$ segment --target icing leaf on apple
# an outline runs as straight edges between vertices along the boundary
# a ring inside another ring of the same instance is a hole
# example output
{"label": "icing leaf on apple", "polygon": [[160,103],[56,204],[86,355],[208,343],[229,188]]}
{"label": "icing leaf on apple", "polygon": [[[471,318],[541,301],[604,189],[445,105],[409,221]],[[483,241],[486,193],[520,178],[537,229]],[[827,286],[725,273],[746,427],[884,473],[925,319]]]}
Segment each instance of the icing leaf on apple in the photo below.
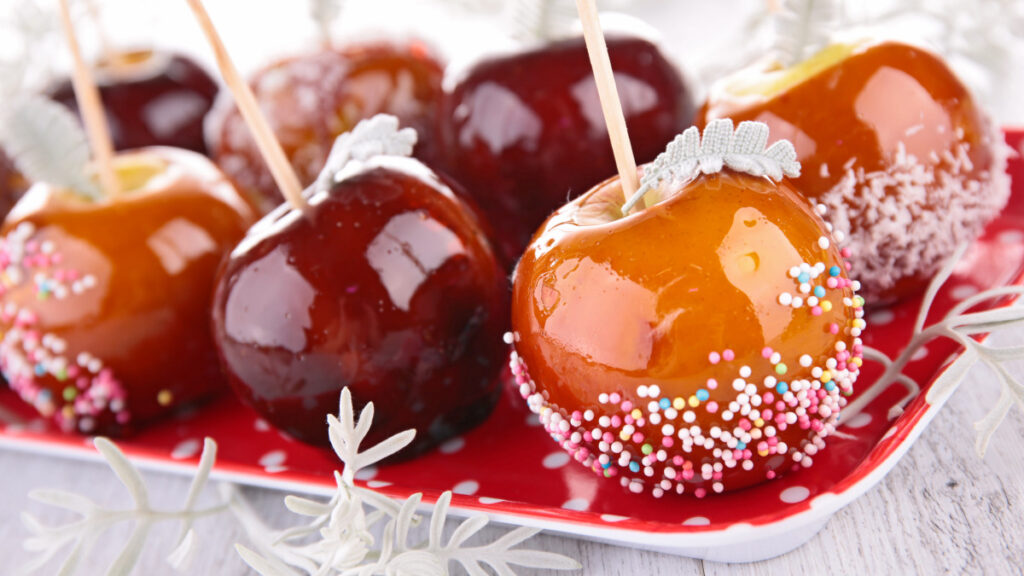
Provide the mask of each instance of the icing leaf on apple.
{"label": "icing leaf on apple", "polygon": [[763,176],[779,182],[784,176],[795,177],[800,176],[800,167],[795,150],[790,142],[781,139],[765,149],[769,134],[768,125],[758,122],[742,122],[734,132],[732,120],[720,119],[709,122],[704,131],[702,140],[699,128],[691,127],[676,137],[645,171],[640,188],[621,209],[626,213],[649,192],[656,190],[666,181],[676,184],[688,181],[700,174],[714,174],[725,168],[755,176]]}
{"label": "icing leaf on apple", "polygon": [[379,114],[371,118],[359,122],[352,131],[342,134],[335,140],[324,167],[318,177],[316,189],[324,190],[345,178],[344,170],[351,161],[364,162],[379,156],[387,156],[410,157],[417,140],[417,132],[411,128],[399,128],[399,121],[397,117],[386,114]]}
{"label": "icing leaf on apple", "polygon": [[91,199],[97,198],[100,194],[98,187],[88,174],[90,151],[86,136],[77,118],[64,106],[43,97],[34,97],[17,101],[0,122],[0,141],[15,163],[18,169],[32,181],[46,182],[52,185],[67,188]]}

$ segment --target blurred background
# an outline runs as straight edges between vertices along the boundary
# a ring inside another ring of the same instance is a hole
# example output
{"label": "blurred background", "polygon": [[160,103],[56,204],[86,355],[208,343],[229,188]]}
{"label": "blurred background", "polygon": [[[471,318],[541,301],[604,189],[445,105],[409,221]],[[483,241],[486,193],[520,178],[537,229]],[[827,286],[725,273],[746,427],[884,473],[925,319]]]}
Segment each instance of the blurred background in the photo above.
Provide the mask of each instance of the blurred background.
{"label": "blurred background", "polygon": [[[206,5],[243,74],[275,58],[314,46],[321,40],[319,25],[311,14],[317,11],[338,14],[329,24],[331,37],[338,43],[385,35],[415,36],[434,44],[451,61],[474,57],[483,52],[503,50],[542,38],[572,33],[575,9],[574,0],[347,0],[343,1],[207,0]],[[942,53],[1002,124],[1024,124],[1024,0],[867,0],[839,3],[838,28],[874,28],[889,36],[922,43]],[[775,29],[787,22],[777,14],[782,7],[804,3],[779,0],[598,0],[599,9],[631,15],[658,31],[668,51],[696,82],[698,94],[718,77],[753,61],[777,44]],[[87,56],[98,57],[105,43],[121,48],[154,46],[183,50],[213,70],[211,54],[183,0],[73,0],[73,8]],[[48,79],[67,70],[70,61],[60,39],[56,0],[0,0],[0,86],[5,96],[42,87]]]}

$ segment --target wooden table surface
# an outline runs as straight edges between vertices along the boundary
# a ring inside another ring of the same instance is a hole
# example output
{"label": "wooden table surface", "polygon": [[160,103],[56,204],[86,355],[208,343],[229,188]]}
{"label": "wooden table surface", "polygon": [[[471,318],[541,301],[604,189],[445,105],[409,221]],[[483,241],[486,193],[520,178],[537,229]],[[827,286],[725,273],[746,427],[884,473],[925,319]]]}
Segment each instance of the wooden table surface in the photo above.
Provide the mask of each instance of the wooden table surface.
{"label": "wooden table surface", "polygon": [[[890,475],[871,491],[834,516],[817,536],[797,550],[767,561],[744,565],[712,563],[544,534],[529,542],[532,547],[559,552],[580,560],[587,575],[790,574],[1023,574],[1024,566],[1024,415],[1016,408],[996,434],[983,461],[975,455],[973,423],[982,417],[998,396],[994,378],[980,367],[974,369],[948,404]],[[66,516],[24,498],[28,490],[42,486],[76,491],[108,504],[122,502],[123,489],[105,466],[0,450],[0,573],[6,574],[30,558],[20,545],[27,533],[17,517],[28,510],[46,522],[66,521]],[[245,534],[229,514],[202,520],[196,525],[201,544],[189,574],[241,575],[250,573],[231,548],[235,542],[245,543]],[[156,575],[174,573],[164,561],[177,535],[177,525],[156,529],[134,574]],[[283,527],[296,518],[281,504],[282,493],[258,489],[243,490],[269,522]],[[174,505],[183,499],[189,483],[180,477],[145,473],[156,504]],[[109,550],[86,560],[79,574],[103,574],[113,555]],[[1004,343],[1024,341],[1023,329],[995,340]],[[486,529],[486,538],[493,539],[506,530],[503,526]],[[114,530],[106,541],[122,541],[125,533]],[[1024,364],[1013,365],[1014,374],[1024,374]],[[56,573],[55,565],[40,573]]]}

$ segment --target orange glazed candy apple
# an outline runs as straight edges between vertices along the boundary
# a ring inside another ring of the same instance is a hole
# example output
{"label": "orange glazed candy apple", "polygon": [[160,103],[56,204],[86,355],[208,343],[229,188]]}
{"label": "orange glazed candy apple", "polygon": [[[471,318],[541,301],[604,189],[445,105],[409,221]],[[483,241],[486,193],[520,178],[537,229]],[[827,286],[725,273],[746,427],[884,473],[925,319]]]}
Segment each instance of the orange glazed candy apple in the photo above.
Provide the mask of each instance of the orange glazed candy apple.
{"label": "orange glazed candy apple", "polygon": [[611,179],[558,210],[537,233],[514,273],[512,367],[522,394],[554,439],[580,463],[636,492],[706,494],[745,487],[811,463],[838,420],[861,365],[862,299],[855,293],[858,283],[848,278],[848,266],[821,216],[782,176],[800,172],[790,144],[781,141],[764,152],[768,127],[748,121],[734,132],[728,120],[710,124],[701,145],[696,127],[685,131],[643,174],[648,207],[623,216],[620,181]]}
{"label": "orange glazed candy apple", "polygon": [[146,148],[116,155],[113,167],[123,190],[117,195],[90,199],[68,189],[37,182],[13,209],[3,226],[0,242],[0,367],[14,391],[46,417],[53,417],[63,430],[121,436],[146,421],[225,388],[211,334],[209,310],[215,273],[222,256],[242,237],[255,216],[214,164],[197,153],[171,148]]}
{"label": "orange glazed candy apple", "polygon": [[812,201],[825,204],[837,231],[847,232],[855,263],[870,301],[892,300],[920,290],[958,244],[972,241],[1007,202],[1009,192],[1002,135],[941,58],[924,49],[893,42],[832,45],[792,68],[751,69],[719,82],[698,117],[699,124],[719,117],[768,123],[773,137],[792,141],[804,170],[793,185]]}

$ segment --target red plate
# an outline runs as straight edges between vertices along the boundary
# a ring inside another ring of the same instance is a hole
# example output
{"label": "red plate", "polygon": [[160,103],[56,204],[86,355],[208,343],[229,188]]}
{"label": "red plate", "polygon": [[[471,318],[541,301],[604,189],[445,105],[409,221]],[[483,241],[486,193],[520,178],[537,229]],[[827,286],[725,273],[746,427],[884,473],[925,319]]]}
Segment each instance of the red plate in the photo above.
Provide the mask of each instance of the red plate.
{"label": "red plate", "polygon": [[[464,513],[483,511],[504,522],[545,528],[587,538],[717,560],[750,561],[785,553],[812,538],[831,515],[873,486],[892,468],[935,415],[948,396],[930,405],[921,393],[897,420],[890,422],[885,413],[904,393],[896,384],[841,429],[848,437],[829,437],[829,448],[816,457],[814,466],[750,489],[706,498],[670,497],[659,499],[626,493],[617,482],[603,480],[574,462],[546,435],[511,386],[492,417],[484,425],[416,460],[369,471],[360,480],[395,498],[422,491],[432,501],[444,490],[454,490],[453,508]],[[330,494],[334,488],[333,470],[339,465],[333,454],[286,439],[232,398],[224,398],[195,412],[155,426],[119,445],[143,467],[189,473],[197,460],[203,436],[213,437],[221,447],[214,477],[241,483],[312,493]],[[1008,169],[1014,180],[1010,205],[972,248],[935,302],[934,314],[943,314],[956,302],[981,290],[1024,281],[1024,161],[1016,156]],[[23,421],[0,426],[0,445],[34,452],[97,460],[89,440],[60,434],[35,416],[9,389],[0,391],[0,407]],[[920,302],[910,301],[869,315],[865,344],[895,356],[907,343]],[[927,388],[946,370],[958,352],[953,343],[931,342],[905,372]],[[1024,142],[1024,129],[1007,130],[1007,141],[1017,151]],[[881,373],[877,366],[868,365],[859,383],[861,391]]]}

